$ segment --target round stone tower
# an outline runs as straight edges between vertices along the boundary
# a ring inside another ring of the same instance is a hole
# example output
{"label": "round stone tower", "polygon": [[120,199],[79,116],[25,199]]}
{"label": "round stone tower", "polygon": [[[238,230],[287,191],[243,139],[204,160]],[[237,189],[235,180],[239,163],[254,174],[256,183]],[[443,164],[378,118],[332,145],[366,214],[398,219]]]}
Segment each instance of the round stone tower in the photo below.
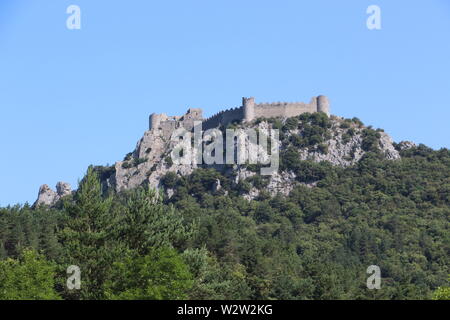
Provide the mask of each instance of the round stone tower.
{"label": "round stone tower", "polygon": [[246,98],[244,96],[243,100],[242,105],[243,103],[244,122],[249,122],[253,120],[254,120],[255,116],[255,110],[254,112],[255,104],[254,97]]}
{"label": "round stone tower", "polygon": [[149,130],[151,130],[158,127],[160,124],[161,118],[159,114],[152,113],[149,118]]}
{"label": "round stone tower", "polygon": [[321,95],[317,97],[317,112],[323,112],[327,114],[327,116],[330,116],[330,104],[328,98],[325,96]]}

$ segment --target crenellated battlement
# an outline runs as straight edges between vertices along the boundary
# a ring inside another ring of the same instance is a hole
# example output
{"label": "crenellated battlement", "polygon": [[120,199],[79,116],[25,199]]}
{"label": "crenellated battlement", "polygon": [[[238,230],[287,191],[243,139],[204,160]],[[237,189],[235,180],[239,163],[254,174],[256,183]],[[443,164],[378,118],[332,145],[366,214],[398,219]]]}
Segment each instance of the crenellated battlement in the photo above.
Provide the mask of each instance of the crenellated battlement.
{"label": "crenellated battlement", "polygon": [[190,108],[183,116],[168,116],[165,114],[151,114],[149,121],[149,130],[162,130],[164,136],[170,137],[171,133],[179,127],[183,127],[188,130],[192,130],[195,121],[202,121],[202,126],[204,130],[226,125],[235,121],[250,122],[258,118],[284,117],[285,118],[298,116],[303,113],[323,112],[330,116],[330,103],[326,96],[321,95],[317,97],[313,97],[309,103],[299,102],[282,102],[260,103],[256,104],[253,97],[242,99],[242,106],[220,111],[212,116],[204,119],[202,116],[202,109],[196,109]]}

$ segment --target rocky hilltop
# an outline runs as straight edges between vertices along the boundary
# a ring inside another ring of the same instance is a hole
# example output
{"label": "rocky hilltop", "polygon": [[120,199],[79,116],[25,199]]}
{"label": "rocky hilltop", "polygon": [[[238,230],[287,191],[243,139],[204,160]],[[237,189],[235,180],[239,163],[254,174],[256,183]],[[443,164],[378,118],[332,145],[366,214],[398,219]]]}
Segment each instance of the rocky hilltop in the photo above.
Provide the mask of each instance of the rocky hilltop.
{"label": "rocky hilltop", "polygon": [[[279,128],[281,132],[280,158],[286,157],[288,151],[295,150],[299,160],[318,162],[326,161],[333,165],[343,167],[352,165],[359,161],[366,153],[372,150],[378,150],[386,159],[395,160],[400,158],[399,152],[396,148],[390,136],[381,130],[376,131],[363,125],[359,120],[347,120],[333,115],[329,119],[321,117],[325,124],[314,124],[314,115],[305,114],[302,121],[298,117],[284,118],[260,119],[250,123],[235,125],[235,130],[243,130],[251,128],[257,130],[266,130],[270,128]],[[219,166],[215,165],[196,164],[195,160],[190,164],[174,164],[170,156],[175,143],[163,139],[163,133],[158,129],[145,132],[144,136],[138,143],[134,151],[123,160],[116,163],[112,175],[105,181],[118,192],[147,183],[152,187],[160,188],[162,179],[169,171],[181,176],[190,175],[196,168],[214,168],[225,172],[225,174],[235,176],[235,183],[258,174],[258,170],[252,170],[250,165]],[[273,195],[280,193],[287,195],[297,182],[295,172],[289,168],[280,167],[278,171],[268,177],[269,181],[266,190]],[[251,190],[244,196],[249,199],[254,198],[257,194],[257,190]],[[314,181],[307,184],[314,187]]]}
{"label": "rocky hilltop", "polygon": [[[266,177],[266,184],[264,189],[272,195],[280,194],[288,195],[297,183],[301,183],[311,187],[315,187],[314,177],[304,178],[302,169],[296,164],[304,161],[308,163],[329,163],[330,165],[344,167],[353,165],[359,161],[369,152],[374,152],[388,160],[395,160],[400,158],[399,151],[403,148],[414,147],[414,143],[406,142],[395,144],[389,135],[379,129],[375,130],[366,126],[358,119],[346,119],[333,115],[329,116],[322,112],[310,113],[306,112],[294,117],[284,117],[258,118],[249,122],[243,121],[234,121],[225,125],[222,123],[217,127],[224,132],[228,127],[240,131],[251,129],[258,131],[274,129],[278,129],[280,133],[280,168],[273,174]],[[214,165],[198,164],[194,158],[190,164],[176,164],[170,156],[176,144],[169,138],[167,127],[152,126],[144,135],[137,144],[135,149],[112,167],[95,167],[99,172],[105,190],[112,190],[119,192],[146,184],[156,188],[163,188],[162,179],[169,173],[184,176],[191,174],[196,168],[213,168],[220,171],[225,175],[232,176],[235,183],[247,180],[258,174],[257,165],[242,164],[226,165]],[[71,194],[70,185],[60,182],[57,186],[56,192],[52,190],[46,185],[41,186],[38,198],[35,205],[52,205],[65,196]],[[241,195],[248,199],[253,199],[258,196],[259,192],[258,188],[252,186]],[[183,126],[183,116],[174,120],[173,128]],[[171,196],[171,188],[164,188],[167,195]],[[220,189],[220,180],[213,187]],[[192,122],[188,129],[192,129]]]}

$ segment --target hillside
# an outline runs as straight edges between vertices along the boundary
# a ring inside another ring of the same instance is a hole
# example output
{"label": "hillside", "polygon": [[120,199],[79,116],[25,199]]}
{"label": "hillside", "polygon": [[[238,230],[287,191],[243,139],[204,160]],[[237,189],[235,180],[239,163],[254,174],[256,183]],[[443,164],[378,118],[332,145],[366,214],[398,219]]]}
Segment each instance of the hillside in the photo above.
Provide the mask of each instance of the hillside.
{"label": "hillside", "polygon": [[[46,205],[0,208],[0,258],[11,257],[25,263],[20,256],[24,248],[29,247],[42,252],[41,260],[55,262],[55,284],[50,287],[62,298],[101,299],[115,298],[190,299],[430,299],[438,286],[445,286],[450,272],[450,152],[446,148],[438,151],[408,142],[396,143],[382,130],[366,126],[358,119],[344,119],[319,112],[286,118],[259,118],[247,123],[234,122],[220,129],[278,129],[280,133],[280,164],[278,172],[271,176],[259,175],[261,165],[250,164],[232,165],[175,165],[168,156],[174,146],[157,130],[148,130],[132,152],[112,167],[90,167],[78,191],[68,192],[66,185],[60,184],[56,193],[40,192],[40,199],[49,199]],[[85,271],[86,286],[76,293],[64,290],[62,275],[67,264],[77,264]],[[371,265],[379,265],[382,275],[381,290],[368,290],[366,268]],[[151,190],[156,187],[163,191],[159,196]],[[170,283],[163,280],[166,276],[174,280]],[[144,283],[152,283],[151,291]]]}
{"label": "hillside", "polygon": [[[334,116],[328,117],[322,113],[305,113],[298,117],[284,118],[260,118],[245,124],[234,123],[219,127],[225,136],[225,130],[230,128],[243,133],[248,129],[253,129],[257,131],[275,129],[280,130],[280,140],[281,168],[267,179],[267,190],[273,197],[278,193],[286,195],[299,183],[314,185],[320,178],[321,166],[330,165],[344,167],[356,164],[368,151],[376,151],[385,159],[394,160],[400,158],[399,152],[395,147],[391,138],[381,130],[374,130],[370,127],[366,127],[359,119],[345,119]],[[197,168],[213,168],[228,176],[235,176],[235,184],[247,179],[256,174],[262,165],[215,165],[198,164],[195,160],[188,164],[177,164],[172,161],[171,155],[176,145],[163,130],[148,130],[137,144],[135,150],[126,155],[123,161],[119,161],[112,167],[97,167],[102,179],[105,189],[112,189],[119,192],[147,184],[153,188],[160,188],[162,184],[162,178],[168,173],[173,173],[179,176],[185,176],[190,174]],[[67,189],[67,184],[59,183],[55,194],[47,185],[42,186],[37,204],[53,204],[60,198],[68,194]],[[259,190],[252,189],[242,196],[252,200]],[[307,164],[311,166],[309,174],[301,167]],[[402,143],[403,147],[414,146],[410,143]],[[245,147],[250,149],[248,140]],[[303,163],[298,161],[308,161]],[[323,162],[328,164],[319,164]]]}

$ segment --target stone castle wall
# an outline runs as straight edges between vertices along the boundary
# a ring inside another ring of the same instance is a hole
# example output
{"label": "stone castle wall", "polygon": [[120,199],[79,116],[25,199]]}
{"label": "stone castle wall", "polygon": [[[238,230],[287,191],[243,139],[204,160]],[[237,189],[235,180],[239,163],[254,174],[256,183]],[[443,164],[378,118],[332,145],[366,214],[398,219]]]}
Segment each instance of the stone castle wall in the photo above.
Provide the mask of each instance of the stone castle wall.
{"label": "stone castle wall", "polygon": [[156,129],[160,129],[162,132],[162,136],[169,138],[174,130],[183,127],[190,132],[193,129],[195,121],[203,121],[202,110],[190,108],[183,116],[168,116],[165,114],[151,114],[149,118],[149,130]]}
{"label": "stone castle wall", "polygon": [[312,113],[317,112],[317,105],[316,98],[313,98],[309,104],[301,102],[295,103],[286,103],[282,102],[272,103],[268,103],[256,104],[254,108],[254,119],[263,117],[267,118],[274,117],[294,117],[307,112]]}
{"label": "stone castle wall", "polygon": [[241,121],[243,118],[243,107],[239,107],[231,109],[222,111],[218,113],[203,121],[202,126],[203,130],[207,130],[209,129],[218,127],[222,125],[225,126],[230,123],[234,121]]}
{"label": "stone castle wall", "polygon": [[318,112],[323,112],[330,116],[330,108],[328,99],[325,95],[311,98],[310,103],[296,102],[290,103],[286,102],[266,103],[255,104],[254,98],[243,98],[242,102],[242,106],[235,108],[222,111],[206,119],[203,119],[201,109],[189,109],[185,115],[181,116],[168,116],[164,114],[151,114],[149,121],[149,129],[161,129],[164,137],[169,137],[173,131],[182,126],[188,130],[192,130],[195,121],[202,121],[202,126],[204,130],[226,125],[235,121],[249,122],[259,118],[286,117],[294,117],[307,112],[311,113]]}

